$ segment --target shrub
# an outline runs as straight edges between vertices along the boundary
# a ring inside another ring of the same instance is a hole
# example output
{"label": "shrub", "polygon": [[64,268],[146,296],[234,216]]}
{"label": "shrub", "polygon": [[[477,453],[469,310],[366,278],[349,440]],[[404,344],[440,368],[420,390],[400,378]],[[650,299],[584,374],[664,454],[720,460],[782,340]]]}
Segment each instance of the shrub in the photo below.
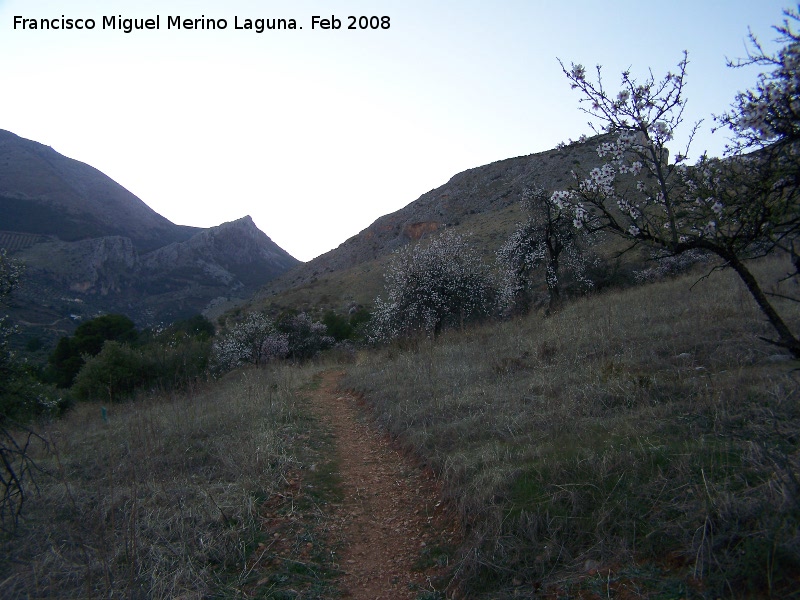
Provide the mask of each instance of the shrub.
{"label": "shrub", "polygon": [[287,336],[288,346],[288,356],[294,360],[303,361],[311,358],[321,351],[332,347],[335,343],[335,338],[329,335],[326,325],[321,322],[314,322],[308,314],[304,312],[294,315],[288,313],[278,320],[277,328]]}
{"label": "shrub", "polygon": [[323,316],[321,321],[326,327],[329,334],[338,342],[350,339],[355,331],[348,318],[333,311],[327,311]]}
{"label": "shrub", "polygon": [[106,399],[113,401],[130,394],[138,387],[145,383],[152,372],[153,364],[152,360],[145,357],[140,350],[131,347],[114,341],[107,341],[100,353],[87,360],[76,377],[72,390],[76,397],[83,400],[92,399]]}
{"label": "shrub", "polygon": [[173,345],[165,345],[155,342],[139,347],[108,340],[99,354],[88,359],[76,377],[72,390],[78,400],[105,399],[113,402],[132,395],[135,391],[147,388],[161,390],[184,389],[196,380],[204,378],[209,364],[210,342],[195,338]]}
{"label": "shrub", "polygon": [[365,329],[371,318],[370,312],[363,307],[355,308],[350,309],[349,317],[337,313],[331,310],[326,312],[320,321],[327,327],[327,332],[336,342],[351,341],[358,341],[364,339]]}
{"label": "shrub", "polygon": [[86,356],[94,356],[100,353],[106,340],[111,340],[126,343],[131,343],[137,341],[138,333],[133,322],[127,316],[119,314],[109,314],[98,317],[80,325],[72,337],[62,337],[59,341],[56,348],[49,358],[48,380],[63,388],[71,386],[84,363]]}

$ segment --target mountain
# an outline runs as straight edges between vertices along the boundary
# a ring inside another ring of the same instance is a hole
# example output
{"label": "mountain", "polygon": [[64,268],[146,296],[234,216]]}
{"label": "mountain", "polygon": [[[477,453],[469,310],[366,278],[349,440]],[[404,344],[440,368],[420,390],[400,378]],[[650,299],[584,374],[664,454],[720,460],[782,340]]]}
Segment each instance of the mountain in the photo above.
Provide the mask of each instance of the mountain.
{"label": "mountain", "polygon": [[519,206],[524,190],[539,185],[549,191],[567,187],[572,181],[571,171],[587,171],[602,164],[596,150],[602,136],[596,136],[585,141],[572,143],[544,152],[502,160],[468,170],[454,176],[445,184],[424,194],[400,210],[379,218],[368,227],[336,248],[308,262],[297,266],[267,284],[256,297],[253,304],[305,308],[319,307],[343,310],[358,304],[370,304],[383,288],[383,272],[392,252],[410,243],[415,242],[447,227],[468,235],[472,244],[481,250],[487,260],[492,260],[496,250],[525,217]]}
{"label": "mountain", "polygon": [[138,252],[147,252],[172,242],[184,241],[197,232],[198,228],[176,225],[154,211],[141,200],[123,187],[93,167],[66,157],[45,145],[22,138],[8,131],[0,130],[0,230],[33,233],[56,237],[64,241],[74,241],[111,236],[119,236],[129,238]]}
{"label": "mountain", "polygon": [[208,229],[177,225],[152,210],[140,199],[95,168],[62,155],[51,148],[0,129],[0,246],[26,267],[22,283],[12,299],[10,315],[18,324],[56,335],[71,331],[78,321],[106,312],[122,312],[142,326],[171,321],[250,297],[260,286],[300,263],[257,228],[249,216]]}

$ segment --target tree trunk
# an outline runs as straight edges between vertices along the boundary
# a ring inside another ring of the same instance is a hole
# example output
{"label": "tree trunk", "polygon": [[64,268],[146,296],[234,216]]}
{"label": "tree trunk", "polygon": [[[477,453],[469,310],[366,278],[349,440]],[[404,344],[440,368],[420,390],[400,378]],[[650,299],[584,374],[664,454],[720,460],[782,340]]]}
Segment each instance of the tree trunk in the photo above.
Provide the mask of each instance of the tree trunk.
{"label": "tree trunk", "polygon": [[765,316],[778,334],[779,340],[764,340],[768,342],[787,349],[792,353],[795,358],[800,358],[800,341],[796,338],[772,305],[766,295],[761,289],[756,279],[742,261],[733,254],[722,256],[739,276]]}

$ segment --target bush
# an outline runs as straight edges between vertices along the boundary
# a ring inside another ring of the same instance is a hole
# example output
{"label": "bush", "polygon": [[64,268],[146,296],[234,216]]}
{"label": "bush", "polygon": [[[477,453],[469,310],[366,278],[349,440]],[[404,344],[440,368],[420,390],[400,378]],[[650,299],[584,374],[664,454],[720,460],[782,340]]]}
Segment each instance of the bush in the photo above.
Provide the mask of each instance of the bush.
{"label": "bush", "polygon": [[204,377],[209,364],[210,342],[198,339],[191,339],[174,346],[152,343],[142,347],[135,347],[108,340],[98,355],[88,359],[76,377],[72,392],[78,400],[107,399],[113,402],[132,395],[136,391],[144,388],[166,390],[185,388],[193,382]]}
{"label": "bush", "polygon": [[348,316],[341,315],[333,311],[327,311],[323,316],[321,322],[326,326],[328,334],[337,342],[363,340],[366,324],[371,320],[371,313],[362,307],[357,309],[353,308]]}
{"label": "bush", "polygon": [[354,329],[348,318],[333,311],[327,311],[323,316],[321,321],[326,327],[329,334],[338,342],[350,339],[353,334]]}
{"label": "bush", "polygon": [[46,376],[49,381],[63,388],[71,386],[84,363],[86,356],[95,356],[100,353],[105,342],[109,340],[125,343],[132,343],[137,340],[138,334],[134,322],[124,315],[118,314],[111,314],[98,317],[80,325],[72,337],[61,337],[56,348],[49,358],[49,370]]}
{"label": "bush", "polygon": [[72,390],[76,397],[83,400],[94,399],[107,399],[112,402],[123,396],[131,394],[137,387],[145,383],[154,365],[138,350],[114,341],[107,341],[100,353],[87,360],[76,377]]}

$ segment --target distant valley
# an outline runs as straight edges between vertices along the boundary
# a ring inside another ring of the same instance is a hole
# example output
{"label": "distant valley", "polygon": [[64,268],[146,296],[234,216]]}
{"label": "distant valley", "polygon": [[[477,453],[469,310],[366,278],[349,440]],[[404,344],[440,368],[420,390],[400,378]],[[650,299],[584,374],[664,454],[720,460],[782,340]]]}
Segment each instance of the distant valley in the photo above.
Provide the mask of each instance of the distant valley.
{"label": "distant valley", "polygon": [[355,305],[369,305],[382,290],[384,268],[393,251],[449,227],[462,232],[489,259],[523,217],[519,204],[525,189],[538,185],[550,190],[568,185],[571,171],[589,169],[599,164],[595,139],[531,155],[505,159],[456,174],[449,181],[393,213],[384,216],[336,248],[304,264],[280,248],[247,217],[207,229],[176,225],[149,208],[143,201],[94,168],[61,155],[48,147],[0,130],[0,246],[26,266],[25,279],[13,299],[12,317],[28,331],[47,332],[51,338],[71,331],[80,320],[105,312],[121,312],[141,326],[165,323],[199,313],[214,317],[233,307],[250,304],[250,308],[346,311]]}

